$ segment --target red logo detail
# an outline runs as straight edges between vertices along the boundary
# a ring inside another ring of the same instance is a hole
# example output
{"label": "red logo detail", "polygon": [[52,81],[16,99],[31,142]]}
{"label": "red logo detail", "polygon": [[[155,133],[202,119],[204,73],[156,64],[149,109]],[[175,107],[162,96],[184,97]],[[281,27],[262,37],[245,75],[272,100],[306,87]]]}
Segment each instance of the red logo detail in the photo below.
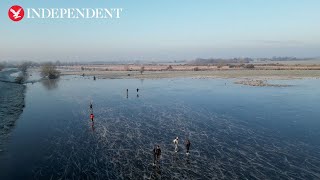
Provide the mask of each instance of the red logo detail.
{"label": "red logo detail", "polygon": [[8,14],[9,18],[13,21],[17,21],[15,22],[22,20],[24,16],[24,10],[21,6],[15,5],[13,6],[9,9]]}

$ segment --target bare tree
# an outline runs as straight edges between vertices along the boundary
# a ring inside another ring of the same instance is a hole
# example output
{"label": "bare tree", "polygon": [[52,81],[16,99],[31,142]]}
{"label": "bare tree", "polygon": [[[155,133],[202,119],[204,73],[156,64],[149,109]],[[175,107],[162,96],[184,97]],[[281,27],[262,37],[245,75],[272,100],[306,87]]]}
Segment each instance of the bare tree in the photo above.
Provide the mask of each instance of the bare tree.
{"label": "bare tree", "polygon": [[41,75],[42,77],[46,77],[50,79],[55,79],[59,77],[60,76],[60,72],[58,71],[56,66],[54,64],[50,63],[46,63],[42,65],[41,70]]}
{"label": "bare tree", "polygon": [[22,70],[20,71],[24,74],[26,74],[29,67],[31,66],[32,62],[24,62],[18,66],[19,70]]}
{"label": "bare tree", "polygon": [[28,78],[29,77],[27,72],[28,68],[32,65],[32,62],[23,62],[22,64],[18,65],[18,68],[21,72],[18,77],[15,78],[15,82],[21,84],[25,82]]}

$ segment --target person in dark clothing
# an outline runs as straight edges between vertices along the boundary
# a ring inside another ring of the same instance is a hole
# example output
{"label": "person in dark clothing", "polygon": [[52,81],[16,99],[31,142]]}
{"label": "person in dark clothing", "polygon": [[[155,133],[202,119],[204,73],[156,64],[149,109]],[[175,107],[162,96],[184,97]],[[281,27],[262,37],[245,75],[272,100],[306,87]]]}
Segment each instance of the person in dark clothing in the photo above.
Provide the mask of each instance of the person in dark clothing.
{"label": "person in dark clothing", "polygon": [[90,103],[90,107],[89,105],[90,109],[90,113],[93,114],[93,106],[91,102]]}
{"label": "person in dark clothing", "polygon": [[185,143],[186,148],[187,150],[186,154],[189,155],[189,151],[190,147],[191,144],[189,139],[187,139]]}
{"label": "person in dark clothing", "polygon": [[159,145],[155,146],[157,147],[154,147],[153,151],[154,155],[154,161],[153,166],[157,165],[156,164],[156,161],[157,163],[160,159],[161,154],[161,150]]}
{"label": "person in dark clothing", "polygon": [[128,89],[126,89],[127,95],[127,99],[128,97]]}
{"label": "person in dark clothing", "polygon": [[94,80],[96,80],[96,77],[94,75]]}
{"label": "person in dark clothing", "polygon": [[139,90],[137,87],[137,90],[136,88],[138,94]]}
{"label": "person in dark clothing", "polygon": [[161,150],[159,144],[156,149],[157,160],[159,161],[161,154]]}

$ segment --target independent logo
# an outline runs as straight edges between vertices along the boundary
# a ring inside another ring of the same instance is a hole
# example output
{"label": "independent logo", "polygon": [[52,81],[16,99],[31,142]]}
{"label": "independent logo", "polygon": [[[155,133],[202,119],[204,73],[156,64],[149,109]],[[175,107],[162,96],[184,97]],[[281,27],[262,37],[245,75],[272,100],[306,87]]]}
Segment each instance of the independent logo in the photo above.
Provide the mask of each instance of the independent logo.
{"label": "independent logo", "polygon": [[24,10],[21,6],[15,5],[11,7],[10,6],[8,13],[8,15],[11,20],[16,22],[22,20],[24,16]]}
{"label": "independent logo", "polygon": [[120,16],[123,10],[122,8],[25,8],[25,11],[21,6],[17,5],[13,5],[15,6],[10,7],[8,11],[8,16],[12,21],[16,22],[21,21],[24,17],[27,19],[114,19],[120,19]]}

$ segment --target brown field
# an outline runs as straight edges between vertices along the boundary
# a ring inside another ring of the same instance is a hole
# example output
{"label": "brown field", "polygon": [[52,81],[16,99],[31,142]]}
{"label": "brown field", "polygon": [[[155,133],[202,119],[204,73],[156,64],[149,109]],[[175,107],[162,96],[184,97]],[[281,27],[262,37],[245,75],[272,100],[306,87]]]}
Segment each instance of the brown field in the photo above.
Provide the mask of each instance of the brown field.
{"label": "brown field", "polygon": [[[191,64],[171,65],[166,64],[152,65],[149,64],[145,65],[141,65],[132,64],[128,65],[92,65],[62,66],[61,68],[66,70],[73,71],[139,71],[143,66],[145,71],[204,71],[227,70],[241,70],[250,69],[245,67],[247,65],[241,64],[231,64],[209,65],[189,65]],[[254,70],[320,70],[320,64],[294,64],[272,63],[254,63]]]}
{"label": "brown field", "polygon": [[99,78],[137,78],[141,79],[148,78],[182,78],[186,77],[195,78],[230,78],[253,79],[280,79],[303,78],[320,78],[320,65],[282,65],[278,66],[261,64],[263,65],[255,65],[254,69],[249,69],[242,67],[216,66],[206,66],[184,65],[172,65],[172,68],[168,68],[168,65],[144,65],[145,70],[141,75],[140,70],[142,65],[96,65],[74,66],[64,66],[60,68],[62,75],[75,75],[96,76]]}

